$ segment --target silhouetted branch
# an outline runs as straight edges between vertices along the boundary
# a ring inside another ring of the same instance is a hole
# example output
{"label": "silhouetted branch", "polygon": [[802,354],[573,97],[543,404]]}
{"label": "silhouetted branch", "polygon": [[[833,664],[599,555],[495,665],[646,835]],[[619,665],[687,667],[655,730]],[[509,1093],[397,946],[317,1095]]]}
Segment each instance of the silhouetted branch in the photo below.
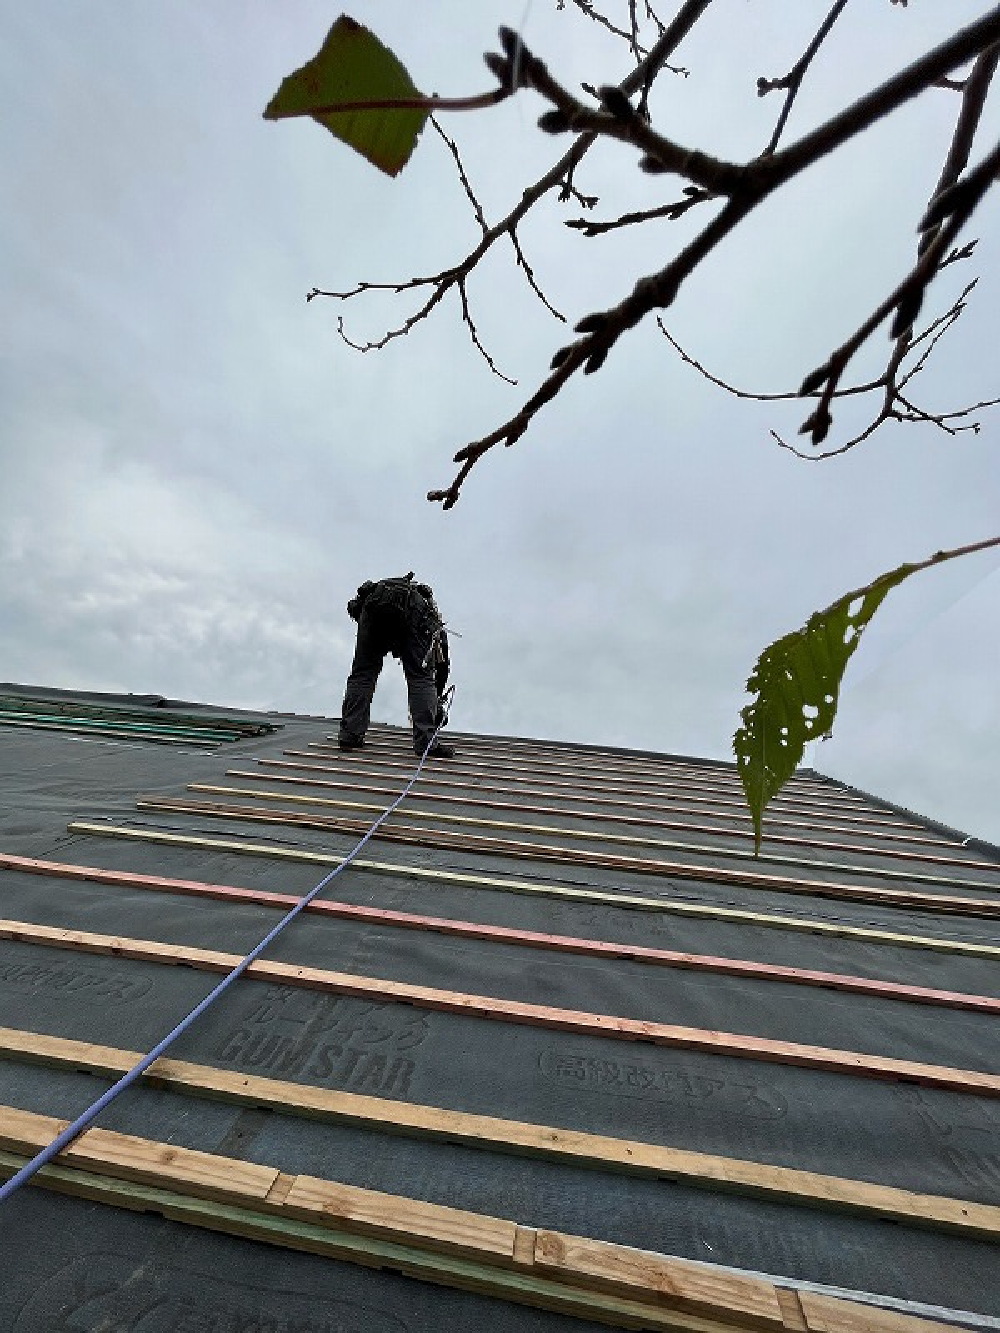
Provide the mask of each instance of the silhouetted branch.
{"label": "silhouetted branch", "polygon": [[472,207],[478,223],[484,236],[488,234],[489,228],[482,207],[469,182],[457,145],[444,131],[436,118],[432,116],[430,120],[433,127],[447,147],[454,161],[459,178]]}
{"label": "silhouetted branch", "polygon": [[[588,315],[575,326],[581,338],[556,352],[550,375],[522,408],[501,427],[457,452],[455,460],[463,465],[449,488],[429,494],[451,508],[473,464],[499,442],[509,446],[522,436],[535,415],[578,369],[589,375],[600,368],[617,340],[653,309],[669,307],[689,274],[766,198],[801,172],[1000,40],[1000,7],[973,23],[789,147],[741,167],[689,151],[655,133],[622,95],[622,89],[601,89],[605,111],[591,112],[563,89],[513,34],[507,34],[507,46],[516,40],[521,80],[555,102],[555,111],[542,118],[542,128],[561,129],[565,120],[584,127],[587,135],[599,134],[632,142],[696,183],[730,196],[712,221],[659,272],[640,279],[630,294],[616,306]],[[938,229],[913,269],[849,341],[803,383],[800,392],[807,395],[822,388],[817,406],[803,427],[818,445],[825,438],[831,421],[830,405],[846,365],[861,345],[890,314],[894,314],[893,338],[910,328],[919,311],[926,288],[996,174],[1000,159],[996,151],[978,168],[935,199],[921,227]],[[890,379],[900,362],[890,360]]]}
{"label": "silhouetted branch", "polygon": [[800,59],[786,75],[773,81],[760,76],[757,81],[757,95],[763,97],[775,90],[786,90],[786,96],[772,135],[761,156],[770,155],[776,148],[809,66],[846,6],[849,0],[837,0]]}
{"label": "silhouetted branch", "polygon": [[[518,202],[502,220],[486,230],[477,246],[460,262],[433,275],[412,278],[395,283],[361,282],[345,292],[314,288],[306,295],[307,302],[319,297],[345,301],[370,292],[385,291],[401,294],[407,291],[427,287],[434,288],[421,307],[404,321],[377,339],[361,342],[347,337],[342,316],[338,321],[338,333],[349,346],[363,352],[380,349],[392,341],[406,335],[419,323],[427,318],[453,288],[457,288],[464,318],[474,343],[494,372],[500,375],[475,333],[469,312],[464,284],[472,271],[501,237],[511,237],[516,258],[532,289],[557,318],[563,318],[542,292],[521,250],[515,234],[517,226],[538,201],[556,186],[566,187],[580,161],[594,143],[594,135],[580,135],[554,166],[523,192]],[[712,0],[685,0],[673,22],[665,28],[647,56],[618,86],[625,97],[645,87],[665,65],[673,51],[710,6]],[[521,71],[521,48],[516,34],[511,34],[508,80],[511,86],[517,86]],[[486,62],[496,74],[497,59]],[[501,77],[501,91],[507,85]]]}
{"label": "silhouetted branch", "polygon": [[[627,42],[632,53],[637,61],[649,53],[639,42],[639,29],[635,4],[630,4],[630,29],[626,30],[618,26],[610,19],[596,8],[591,0],[569,0],[577,9],[593,21],[597,23],[615,36],[623,39]],[[565,7],[566,0],[559,0],[557,7],[561,9]]]}
{"label": "silhouetted branch", "polygon": [[[885,371],[877,378],[858,384],[837,388],[834,399],[859,398],[875,393],[880,396],[879,407],[864,429],[836,448],[821,452],[801,452],[774,430],[769,432],[780,446],[806,461],[821,461],[846,453],[869,438],[887,421],[934,425],[950,434],[966,430],[979,433],[979,421],[956,426],[949,424],[996,405],[1000,399],[988,399],[966,407],[934,413],[916,405],[904,393],[905,388],[922,370],[941,339],[953,326],[965,309],[968,298],[979,280],[974,278],[963,290],[946,313],[938,317],[919,334],[906,341],[897,340]],[[659,317],[656,322],[664,336],[684,363],[696,370],[703,378],[732,396],[743,400],[773,402],[800,400],[804,396],[819,400],[821,394],[817,388],[804,395],[797,390],[766,392],[741,389],[710,371],[682,347]],[[909,366],[904,363],[910,355],[916,357]]]}
{"label": "silhouetted branch", "polygon": [[[612,34],[626,42],[634,58],[638,61],[649,54],[649,49],[644,46],[640,38],[640,28],[641,24],[637,0],[629,0],[628,10],[629,26],[627,30],[617,25],[607,16],[597,9],[592,0],[569,0],[579,11]],[[643,6],[646,18],[653,24],[660,37],[667,31],[666,27],[647,1]],[[663,62],[662,68],[683,77],[688,77],[690,73],[688,69]],[[567,0],[557,0],[557,9],[565,9]]]}
{"label": "silhouetted branch", "polygon": [[542,303],[559,322],[566,323],[566,316],[559,311],[550,301],[543,292],[536,279],[533,268],[528,263],[523,253],[517,233],[516,227],[512,227],[509,233],[518,264],[524,274],[525,278],[532,290]]}
{"label": "silhouetted branch", "polygon": [[[833,421],[829,408],[840,378],[850,359],[886,318],[894,312],[890,334],[901,346],[895,364],[901,364],[914,322],[922,306],[928,286],[946,262],[953,262],[961,252],[952,249],[952,244],[996,177],[1000,164],[1000,143],[979,166],[960,179],[960,174],[967,163],[975,131],[981,118],[986,95],[1000,58],[1000,47],[994,43],[979,56],[973,71],[964,84],[963,101],[956,129],[939,181],[919,228],[918,260],[909,274],[846,343],[802,382],[803,394],[825,384],[818,407],[803,424],[799,433],[810,432],[813,444],[823,443]],[[973,242],[963,248],[966,254],[970,253]]]}
{"label": "silhouetted branch", "polygon": [[624,214],[616,219],[604,222],[592,221],[584,218],[567,220],[564,225],[570,228],[582,231],[585,237],[592,238],[623,227],[661,218],[676,220],[685,215],[691,208],[716,196],[710,192],[695,186],[687,186],[683,192],[685,198],[656,208]]}

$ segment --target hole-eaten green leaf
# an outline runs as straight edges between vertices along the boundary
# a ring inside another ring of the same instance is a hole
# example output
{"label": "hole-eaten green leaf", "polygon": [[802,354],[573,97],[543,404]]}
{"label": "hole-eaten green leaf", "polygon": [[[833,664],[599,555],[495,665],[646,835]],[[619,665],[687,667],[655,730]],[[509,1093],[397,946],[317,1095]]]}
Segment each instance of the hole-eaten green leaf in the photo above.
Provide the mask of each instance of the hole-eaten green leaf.
{"label": "hole-eaten green leaf", "polygon": [[832,729],[844,671],[867,625],[889,591],[916,570],[926,564],[905,564],[883,575],[864,588],[850,592],[810,618],[806,625],[776,641],[762,652],[746,685],[753,701],[741,710],[742,725],[734,736],[733,747],[754,826],[755,850],[759,852],[764,808],[790,778],[801,760],[806,742],[817,734],[828,735]]}

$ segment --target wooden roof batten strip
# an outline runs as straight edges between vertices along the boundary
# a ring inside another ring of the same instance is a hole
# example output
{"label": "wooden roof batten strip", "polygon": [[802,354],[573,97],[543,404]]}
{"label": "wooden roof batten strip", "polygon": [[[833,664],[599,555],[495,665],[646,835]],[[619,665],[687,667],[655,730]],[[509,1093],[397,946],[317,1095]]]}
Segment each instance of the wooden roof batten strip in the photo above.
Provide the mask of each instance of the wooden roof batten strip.
{"label": "wooden roof batten strip", "polygon": [[[747,810],[744,792],[738,778],[735,784],[706,783],[686,773],[596,771],[573,764],[524,764],[467,757],[460,747],[456,756],[448,761],[447,769],[471,780],[487,777],[517,781],[568,782],[598,790],[630,790],[650,796],[668,795],[672,792],[699,793]],[[808,791],[797,788],[790,791],[787,785],[769,802],[769,806],[794,808],[815,815],[845,808],[844,813],[858,813],[879,821],[893,818],[892,813],[880,810],[862,797],[845,791],[833,785]],[[350,765],[368,760],[394,767],[408,765],[407,751],[365,745],[363,751],[341,752],[338,744],[329,741],[308,741],[309,752],[328,755]]]}
{"label": "wooden roof batten strip", "polygon": [[[601,804],[625,805],[630,808],[653,808],[668,813],[678,813],[724,819],[732,818],[750,828],[750,816],[744,802],[700,797],[685,791],[681,796],[656,793],[663,805],[635,805],[624,798],[631,789],[623,789],[611,795],[586,783],[556,783],[548,780],[542,788],[531,784],[529,779],[510,779],[485,782],[478,778],[472,783],[442,776],[440,768],[432,772],[424,771],[417,780],[417,788],[446,787],[463,791],[493,791],[513,795],[535,795],[568,802],[588,800]],[[841,812],[831,815],[821,812],[801,820],[775,813],[768,806],[768,827],[802,827],[829,831],[864,832],[878,831],[881,837],[921,842],[947,847],[961,846],[959,839],[918,835],[911,837],[911,825],[891,818],[875,821]],[[352,756],[352,763],[339,762],[331,755],[326,763],[316,762],[328,758],[313,751],[290,748],[282,751],[283,755],[313,761],[301,767],[346,778],[355,774],[397,783],[404,766],[400,764],[394,768],[372,767],[370,762]],[[287,761],[262,758],[257,763],[269,766],[283,764]]]}
{"label": "wooden roof batten strip", "polygon": [[[309,913],[385,926],[460,937],[487,943],[505,944],[696,971],[813,987],[906,1002],[1000,1015],[1000,997],[957,992],[837,973],[650,947],[567,936],[404,912],[319,898],[306,905]],[[0,853],[0,869],[49,877],[170,893],[227,902],[250,903],[286,910],[298,901],[297,895],[243,887],[47,861]]]}
{"label": "wooden roof batten strip", "polygon": [[[775,1201],[783,1204],[890,1220],[923,1229],[992,1240],[1000,1239],[1000,1207],[787,1167],[608,1136],[314,1086],[162,1057],[142,1077],[149,1086],[336,1124],[359,1126],[374,1132],[443,1141],[492,1152],[568,1162],[600,1171],[678,1181],[695,1187]],[[127,1072],[142,1058],[142,1053],[0,1026],[0,1055],[23,1062],[111,1077]]]}
{"label": "wooden roof batten strip", "polygon": [[[742,789],[737,771],[697,771],[687,765],[651,764],[638,766],[608,763],[600,756],[579,755],[567,761],[541,756],[527,757],[520,752],[498,753],[472,750],[456,741],[456,755],[448,763],[463,772],[475,773],[490,770],[498,772],[560,775],[606,781],[627,781],[656,786],[661,783],[701,786],[705,789],[739,793]],[[387,744],[367,739],[363,749],[387,762],[407,762],[412,750],[410,745]],[[821,799],[840,791],[835,785],[824,781],[813,784],[804,792],[798,782],[792,790],[807,799]],[[329,751],[340,751],[337,735],[329,734],[322,739],[308,741],[309,747]],[[846,791],[850,803],[865,804],[863,798]]]}
{"label": "wooden roof batten strip", "polygon": [[[552,844],[512,841],[484,835],[469,836],[432,827],[387,823],[379,828],[373,839],[429,847],[444,847],[466,852],[486,852],[522,859],[585,865],[589,867],[630,871],[645,875],[699,880],[718,885],[736,885],[806,896],[844,899],[935,912],[987,917],[1000,916],[1000,900],[918,892],[870,885],[850,885],[821,880],[802,879],[693,863],[656,861],[608,853],[594,853]],[[348,835],[366,834],[370,825],[362,821],[250,806],[241,806],[177,798],[143,798],[135,802],[138,810],[164,813],[199,814],[224,820],[293,826]],[[914,875],[917,881],[952,885],[968,889],[993,891],[995,886],[974,881],[952,881],[937,877]],[[883,875],[906,878],[901,872],[885,871]]]}
{"label": "wooden roof batten strip", "polygon": [[[728,785],[719,786],[671,777],[662,778],[643,775],[622,777],[614,775],[581,772],[579,766],[518,764],[506,762],[491,762],[463,759],[460,754],[447,762],[449,770],[471,778],[477,776],[522,776],[525,780],[564,777],[608,790],[628,785],[651,794],[671,789],[689,791],[694,787],[699,791],[725,796],[742,795],[740,788]],[[797,796],[782,794],[774,797],[772,803],[780,808],[793,805],[804,810],[829,809],[831,803],[824,795]],[[391,766],[412,767],[403,753],[379,747],[373,747],[373,753],[379,756],[379,761]],[[326,742],[308,741],[309,750],[324,754],[342,755],[338,744],[331,740]],[[856,797],[845,797],[845,803],[850,807],[867,810],[867,803]],[[353,762],[353,756],[364,753],[356,750],[346,761]]]}
{"label": "wooden roof batten strip", "polygon": [[[812,859],[768,851],[755,855],[753,850],[695,843],[677,839],[656,838],[605,830],[580,829],[565,825],[548,825],[439,811],[409,811],[407,817],[533,835],[549,835],[591,842],[604,842],[737,860],[759,864],[790,865],[801,868],[945,885],[951,887],[968,886],[1000,892],[1000,877],[995,884],[984,881],[966,881],[955,876],[934,875],[882,866]],[[259,800],[285,800],[297,804],[378,813],[385,809],[382,804],[254,788],[234,787],[216,783],[194,782],[186,785],[186,790],[210,795],[243,796]],[[1000,875],[1000,864],[972,859],[944,858],[886,850],[871,853],[884,859],[936,863],[942,859],[948,864]]]}
{"label": "wooden roof batten strip", "polygon": [[[686,780],[718,779],[737,790],[741,790],[741,779],[735,763],[707,765],[703,762],[637,756],[624,752],[571,746],[555,752],[539,743],[491,744],[473,736],[454,733],[459,760],[475,763],[494,763],[520,768],[546,765],[554,769],[575,773],[599,765],[616,773],[657,778],[676,774]],[[788,780],[793,792],[811,792],[824,796],[837,792],[840,786],[835,780],[796,773]],[[410,741],[369,732],[365,747],[381,753],[407,756],[413,747]],[[337,736],[327,734],[325,744],[336,744]]]}
{"label": "wooden roof batten strip", "polygon": [[[682,800],[726,808],[739,818],[750,818],[743,795],[734,798],[724,795],[705,795],[688,784],[655,784],[639,787],[623,782],[596,782],[581,774],[566,780],[554,777],[522,776],[507,773],[475,772],[463,775],[452,760],[442,770],[455,777],[465,777],[464,789],[483,784],[483,778],[520,787],[535,785],[540,781],[548,788],[557,788],[561,791],[623,796],[630,795],[662,801]],[[892,813],[861,807],[856,810],[831,809],[828,802],[822,806],[789,804],[784,796],[777,796],[768,805],[769,817],[777,820],[789,814],[799,814],[821,820],[830,818],[877,827],[912,831],[914,825]],[[392,777],[411,772],[411,766],[404,760],[368,758],[366,751],[342,752],[336,747],[310,742],[306,749],[286,748],[284,755],[328,760],[337,772],[371,772],[372,762],[387,771],[377,775]],[[424,771],[417,781],[423,784],[439,781],[435,773]],[[961,841],[952,838],[951,846]]]}
{"label": "wooden roof batten strip", "polygon": [[[485,1019],[627,1041],[647,1042],[657,1045],[869,1079],[896,1081],[981,1097],[1000,1098],[1000,1075],[813,1045],[540,1005],[258,958],[245,972],[252,979],[389,1003],[402,1003],[470,1018]],[[230,972],[243,958],[221,951],[11,920],[0,920],[0,939],[169,965],[181,964],[209,972]]]}
{"label": "wooden roof batten strip", "polygon": [[[415,790],[408,795],[407,802],[430,802],[486,810],[505,810],[638,828],[688,831],[697,835],[753,841],[752,829],[736,829],[589,809],[568,810],[559,806],[541,806],[485,799],[470,795],[444,795]],[[968,856],[952,856],[935,853],[865,846],[857,843],[827,842],[814,838],[769,834],[765,842],[769,846],[775,843],[889,859],[1000,872],[1000,865]],[[227,769],[225,776],[280,784],[284,786],[359,791],[380,795],[395,795],[394,789],[239,769]],[[252,790],[191,782],[186,790],[235,794],[260,795]],[[648,845],[703,850],[697,844],[657,839]],[[781,861],[809,866],[811,862],[789,857]],[[356,808],[367,808],[347,801],[334,803]],[[725,855],[730,849],[720,847],[711,849]],[[768,859],[765,853],[754,860]],[[514,827],[534,828],[531,824]],[[737,848],[736,855],[746,855]],[[559,830],[568,834],[570,829]]]}
{"label": "wooden roof batten strip", "polygon": [[[92,1127],[35,1177],[38,1185],[278,1244],[393,1269],[424,1280],[481,1291],[525,1304],[595,1319],[618,1326],[711,1333],[754,1329],[836,1333],[864,1327],[870,1333],[942,1333],[947,1326],[866,1306],[687,1261],[367,1189]],[[12,1174],[20,1159],[54,1139],[65,1122],[4,1106],[0,1110],[0,1146],[3,1174]]]}
{"label": "wooden roof batten strip", "polygon": [[[732,833],[748,833],[752,831],[750,813],[720,809],[707,802],[709,809],[700,809],[693,805],[677,805],[673,797],[665,805],[600,794],[582,794],[574,788],[553,788],[549,786],[512,786],[503,782],[464,782],[424,771],[411,795],[422,791],[432,797],[441,794],[431,792],[430,788],[444,788],[451,792],[492,792],[512,799],[559,801],[569,805],[600,805],[606,808],[648,812],[657,816],[685,816],[733,821],[727,828]],[[396,774],[355,765],[317,764],[311,750],[287,749],[280,753],[314,758],[312,762],[301,762],[300,758],[257,758],[257,767],[265,769],[291,769],[297,773],[322,773],[342,788],[365,791],[364,781],[392,782],[392,791],[397,790]],[[888,830],[853,819],[837,824],[777,817],[768,819],[768,828],[807,829],[813,832],[860,834],[880,840],[952,848],[962,845],[957,839],[912,832],[906,829]],[[690,828],[691,820],[677,820],[677,828]]]}
{"label": "wooden roof batten strip", "polygon": [[[392,876],[416,885],[427,879],[460,888],[541,896],[579,904],[596,903],[628,911],[642,911],[714,921],[731,922],[876,944],[996,960],[1000,960],[1000,946],[972,941],[908,934],[808,918],[799,918],[709,904],[591,889],[399,863],[358,859],[353,862],[356,869]],[[322,866],[335,865],[344,858],[336,853],[270,843],[255,844],[224,836],[186,834],[154,827],[139,828],[80,820],[68,824],[69,833],[158,843],[177,847],[196,848]]]}
{"label": "wooden roof batten strip", "polygon": [[[590,761],[606,761],[609,765],[617,765],[623,773],[630,770],[658,775],[677,774],[687,779],[703,777],[735,780],[735,788],[741,791],[741,781],[736,764],[731,760],[707,760],[703,758],[569,742],[563,743],[531,739],[500,737],[452,730],[447,733],[461,750],[483,758],[512,756],[551,755],[553,760],[572,759],[572,769],[576,773]],[[791,794],[804,788],[823,795],[843,793],[863,802],[873,800],[870,796],[837,779],[810,769],[799,769],[790,778],[785,789]],[[410,746],[409,731],[373,722],[368,737],[391,745],[379,744],[371,748],[408,754]],[[327,735],[328,744],[337,738]]]}
{"label": "wooden roof batten strip", "polygon": [[[677,806],[672,797],[666,806],[601,795],[581,795],[576,787],[553,789],[549,786],[524,789],[509,784],[476,782],[471,788],[468,783],[424,771],[412,796],[431,787],[468,792],[493,792],[511,797],[542,798],[577,804],[588,802],[603,806],[620,807],[632,811],[647,811],[660,815],[688,814],[698,818],[735,818],[732,834],[753,834],[749,811],[736,811],[735,817],[728,811],[715,808],[703,810],[690,806]],[[839,832],[856,835],[862,830],[868,838],[943,847],[956,847],[961,845],[957,839],[905,831],[889,832],[849,817],[850,822],[834,824],[769,816],[768,838],[774,828],[806,829],[828,833]],[[338,776],[337,786],[357,790],[377,790],[347,779],[358,775],[378,781],[394,782],[397,774],[354,764],[348,767],[334,763],[317,763],[311,751],[286,749],[283,755],[313,758],[315,762],[307,763],[292,759],[257,758],[257,765],[266,769],[277,768]],[[691,827],[688,822],[677,821],[676,827]]]}

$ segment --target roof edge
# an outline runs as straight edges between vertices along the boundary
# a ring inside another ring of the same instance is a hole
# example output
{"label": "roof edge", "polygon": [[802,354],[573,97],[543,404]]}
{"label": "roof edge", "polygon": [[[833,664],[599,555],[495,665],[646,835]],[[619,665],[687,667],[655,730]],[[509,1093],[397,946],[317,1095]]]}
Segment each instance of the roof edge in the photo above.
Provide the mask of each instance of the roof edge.
{"label": "roof edge", "polygon": [[926,829],[960,841],[962,845],[986,854],[1000,861],[1000,845],[991,842],[973,835],[870,792],[863,788],[813,769],[813,774],[869,801],[891,812],[902,815],[913,820]]}

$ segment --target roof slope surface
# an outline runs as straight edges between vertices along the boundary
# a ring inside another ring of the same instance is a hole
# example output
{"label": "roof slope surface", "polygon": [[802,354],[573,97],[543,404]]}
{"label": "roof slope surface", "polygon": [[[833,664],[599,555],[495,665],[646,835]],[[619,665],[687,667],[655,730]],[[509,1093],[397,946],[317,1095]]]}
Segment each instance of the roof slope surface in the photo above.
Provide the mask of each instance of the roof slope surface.
{"label": "roof slope surface", "polygon": [[[581,1329],[612,1323],[643,1327],[835,1327],[819,1286],[1000,1318],[1000,938],[1000,856],[813,773],[799,774],[770,808],[762,856],[756,859],[734,767],[696,759],[463,735],[454,761],[428,763],[413,790],[359,857],[175,1046],[142,1086],[124,1093],[45,1182],[69,1194],[28,1187],[0,1207],[6,1274],[0,1295],[0,1329],[257,1330]],[[264,716],[265,733],[162,738],[67,728],[69,703],[52,726],[0,726],[0,1166],[7,1174],[163,1036],[361,836],[412,776],[414,762],[401,729],[375,726],[364,751],[340,754],[328,720]],[[88,699],[141,730],[156,702]],[[199,709],[185,704],[174,725],[197,729]],[[621,1245],[709,1268],[631,1255]]]}

